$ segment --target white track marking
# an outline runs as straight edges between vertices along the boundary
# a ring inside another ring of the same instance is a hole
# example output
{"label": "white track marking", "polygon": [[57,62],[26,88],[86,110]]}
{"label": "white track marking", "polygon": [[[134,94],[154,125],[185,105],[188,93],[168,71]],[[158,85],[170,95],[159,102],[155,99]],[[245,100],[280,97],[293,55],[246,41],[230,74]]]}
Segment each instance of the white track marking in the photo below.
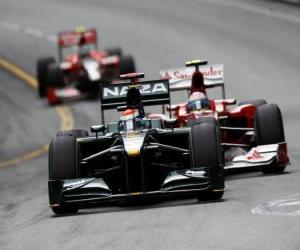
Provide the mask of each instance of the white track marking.
{"label": "white track marking", "polygon": [[20,29],[20,25],[13,23],[4,21],[2,22],[1,23],[2,28],[8,29],[10,30],[19,31]]}
{"label": "white track marking", "polygon": [[44,38],[44,32],[38,29],[30,28],[25,28],[25,32],[26,34],[42,38],[43,36]]}
{"label": "white track marking", "polygon": [[295,201],[293,202],[289,202],[277,205],[279,206],[277,207],[290,206],[300,205],[300,201]]}
{"label": "white track marking", "polygon": [[235,8],[244,10],[255,13],[260,14],[267,16],[281,19],[287,21],[293,22],[299,24],[300,24],[300,17],[286,13],[285,13],[269,8],[260,7],[252,5],[245,3],[235,1],[229,2],[227,2],[223,0],[192,0],[195,2],[199,2],[197,3],[204,2],[210,4],[218,5],[221,6]]}
{"label": "white track marking", "polygon": [[295,194],[284,198],[268,202],[257,206],[251,210],[252,213],[262,215],[267,215],[288,216],[300,216],[300,194]]}
{"label": "white track marking", "polygon": [[57,41],[57,37],[54,35],[46,35],[46,39],[51,42],[54,43],[58,42]]}
{"label": "white track marking", "polygon": [[[240,9],[251,12],[275,18],[300,24],[300,16],[297,16],[282,12],[275,10],[271,8],[261,7],[256,6],[235,0],[230,2],[226,2],[223,0],[191,0],[198,3],[206,3],[221,6]],[[44,38],[52,43],[56,43],[56,36],[51,34],[46,34],[41,30],[33,28],[28,27],[23,29],[26,34],[37,37]],[[23,28],[18,24],[6,21],[1,21],[1,27],[7,29],[17,31],[19,31]],[[300,0],[289,0],[299,2]]]}
{"label": "white track marking", "polygon": [[57,39],[55,35],[49,34],[47,34],[43,31],[39,29],[30,27],[23,27],[18,24],[10,22],[5,21],[1,21],[3,22],[0,22],[0,28],[6,29],[8,30],[22,32],[30,36],[46,39],[48,41],[52,43],[56,43]]}

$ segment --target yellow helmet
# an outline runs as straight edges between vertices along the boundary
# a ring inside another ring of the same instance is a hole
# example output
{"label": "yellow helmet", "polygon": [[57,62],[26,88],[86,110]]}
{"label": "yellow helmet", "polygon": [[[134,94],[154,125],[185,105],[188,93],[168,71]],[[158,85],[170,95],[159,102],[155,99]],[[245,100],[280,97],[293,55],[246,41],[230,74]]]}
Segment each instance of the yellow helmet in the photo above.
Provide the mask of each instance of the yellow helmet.
{"label": "yellow helmet", "polygon": [[80,26],[76,27],[75,31],[78,33],[82,33],[86,31],[86,28],[83,26]]}

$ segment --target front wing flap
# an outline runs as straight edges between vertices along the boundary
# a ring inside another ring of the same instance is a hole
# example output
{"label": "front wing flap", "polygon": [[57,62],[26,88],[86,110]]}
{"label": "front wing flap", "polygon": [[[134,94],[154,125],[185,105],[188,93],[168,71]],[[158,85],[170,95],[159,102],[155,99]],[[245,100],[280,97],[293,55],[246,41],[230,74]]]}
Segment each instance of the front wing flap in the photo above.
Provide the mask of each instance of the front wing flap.
{"label": "front wing flap", "polygon": [[246,154],[237,156],[233,158],[230,165],[225,165],[224,168],[227,171],[238,169],[264,168],[270,166],[274,163],[279,166],[285,166],[289,164],[289,159],[287,153],[287,145],[284,141],[284,143],[264,145],[258,146],[253,148]]}
{"label": "front wing flap", "polygon": [[58,88],[54,88],[52,87],[48,89],[48,98],[50,103],[62,103],[70,101],[75,101],[85,99],[89,96],[85,93],[83,93],[75,87],[73,86],[66,86],[68,87]]}
{"label": "front wing flap", "polygon": [[50,206],[59,206],[60,203],[82,203],[95,202],[99,203],[104,202],[110,202],[135,198],[139,197],[160,196],[168,196],[184,194],[195,194],[204,191],[210,190],[212,187],[210,173],[204,168],[187,169],[172,171],[167,175],[159,190],[142,192],[126,193],[113,194],[109,187],[102,178],[82,178],[66,180],[49,180],[48,184],[49,192],[49,198]]}

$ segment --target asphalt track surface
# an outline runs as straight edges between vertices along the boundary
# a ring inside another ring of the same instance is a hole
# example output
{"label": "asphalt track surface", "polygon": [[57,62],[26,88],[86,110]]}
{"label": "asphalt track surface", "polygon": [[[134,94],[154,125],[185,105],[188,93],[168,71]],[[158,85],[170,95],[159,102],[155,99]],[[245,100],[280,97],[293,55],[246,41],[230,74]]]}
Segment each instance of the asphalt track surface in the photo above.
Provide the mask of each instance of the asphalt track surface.
{"label": "asphalt track surface", "polygon": [[[54,216],[48,207],[47,184],[47,155],[0,170],[0,249],[7,249],[168,249],[300,249],[299,231],[300,227],[299,207],[300,201],[300,155],[299,151],[300,105],[299,69],[300,59],[300,9],[273,1],[211,0],[161,1],[125,0],[51,1],[29,0],[0,0],[0,55],[19,65],[30,73],[35,74],[35,62],[39,56],[56,54],[56,49],[52,35],[61,30],[73,28],[78,25],[93,26],[98,29],[101,47],[121,45],[125,51],[135,56],[139,70],[145,72],[148,78],[157,78],[159,69],[183,65],[186,59],[206,58],[211,62],[225,63],[227,96],[242,99],[264,98],[280,106],[284,117],[286,135],[292,164],[283,175],[265,175],[256,172],[231,176],[227,179],[224,200],[220,202],[199,203],[192,199],[167,201],[143,207],[118,207],[108,206],[81,210],[78,215],[60,217]],[[49,108],[44,101],[38,100],[35,93],[25,84],[1,69],[0,74],[0,115],[1,119],[0,134],[0,163],[45,145],[60,127],[59,117],[53,108]],[[71,104],[77,128],[88,128],[90,124],[99,122],[99,103],[90,101]],[[174,96],[173,103],[183,99],[178,96]],[[109,112],[108,119],[113,117]]]}

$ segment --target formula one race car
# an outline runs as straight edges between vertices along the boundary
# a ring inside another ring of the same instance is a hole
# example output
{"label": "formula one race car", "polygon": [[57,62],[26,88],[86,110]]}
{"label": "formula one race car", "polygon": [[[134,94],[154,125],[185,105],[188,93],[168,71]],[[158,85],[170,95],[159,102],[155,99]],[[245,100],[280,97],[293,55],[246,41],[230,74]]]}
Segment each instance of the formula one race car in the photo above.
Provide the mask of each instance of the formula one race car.
{"label": "formula one race car", "polygon": [[[187,68],[164,70],[160,72],[162,78],[170,80],[170,89],[174,91],[179,90],[189,90],[189,101],[168,107],[177,122],[176,127],[193,126],[204,121],[211,123],[220,128],[221,134],[221,143],[222,153],[225,164],[224,169],[228,172],[244,169],[259,169],[265,172],[282,172],[289,163],[289,158],[287,152],[287,144],[285,140],[283,123],[280,108],[275,104],[269,104],[263,99],[244,101],[230,109],[228,106],[236,104],[236,99],[225,99],[224,76],[224,66],[220,64],[207,65],[207,61],[195,60],[186,63]],[[222,99],[209,99],[207,96],[207,89],[221,86],[222,90]],[[162,116],[153,114],[149,117],[155,118]]]}
{"label": "formula one race car", "polygon": [[58,63],[51,57],[40,58],[37,63],[38,93],[40,97],[48,97],[49,104],[54,105],[69,100],[75,100],[90,97],[96,97],[98,94],[98,82],[109,82],[118,78],[120,74],[130,73],[135,72],[135,65],[132,56],[122,56],[122,52],[120,48],[114,48],[101,51],[97,50],[97,34],[95,29],[90,29],[78,28],[77,30],[61,32],[58,35],[59,61]]}
{"label": "formula one race car", "polygon": [[102,125],[91,126],[92,137],[86,130],[78,130],[59,132],[50,144],[49,155],[49,195],[50,205],[54,213],[59,214],[77,212],[79,203],[88,203],[141,201],[149,198],[184,195],[194,195],[200,200],[222,199],[224,189],[224,183],[223,164],[217,126],[212,123],[203,121],[190,127],[173,128],[174,119],[150,119],[145,116],[144,106],[170,104],[169,80],[137,81],[143,74],[135,73],[121,76],[125,79],[130,79],[132,83],[125,83],[101,85],[101,113],[104,118],[104,110],[116,108],[123,113],[118,121]]}

